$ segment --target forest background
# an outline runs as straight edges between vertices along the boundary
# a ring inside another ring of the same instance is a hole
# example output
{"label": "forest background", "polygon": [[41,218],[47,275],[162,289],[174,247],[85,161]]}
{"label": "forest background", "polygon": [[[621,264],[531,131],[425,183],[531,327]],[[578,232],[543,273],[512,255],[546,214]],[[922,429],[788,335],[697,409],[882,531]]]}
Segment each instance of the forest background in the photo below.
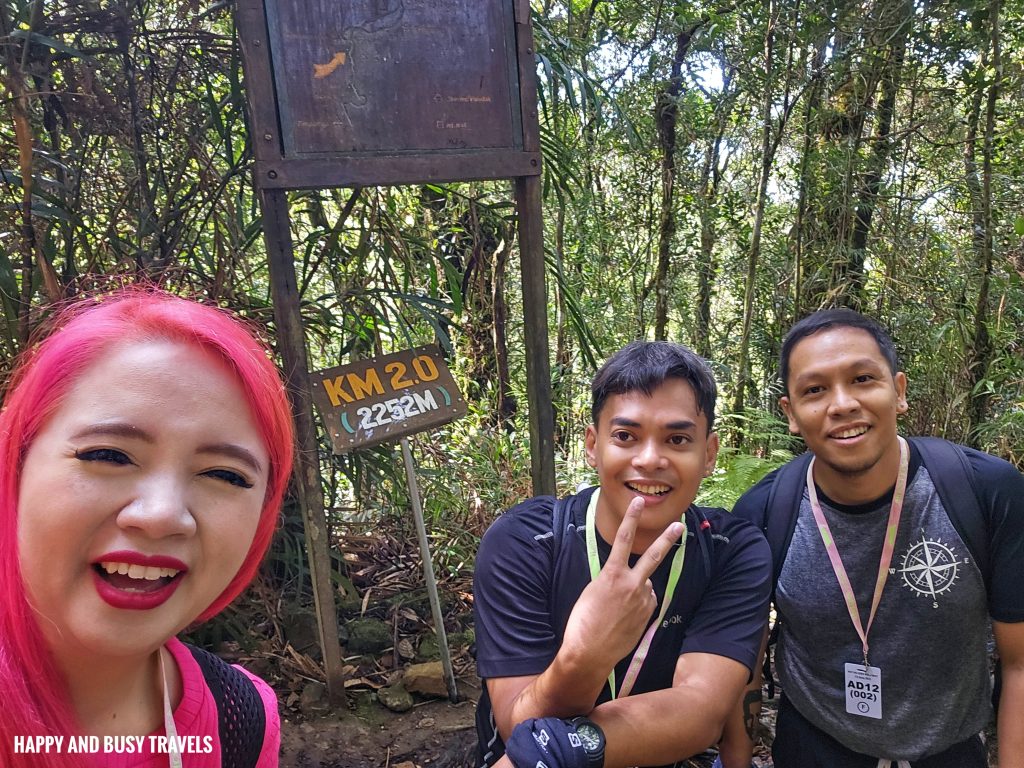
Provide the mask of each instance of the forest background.
{"label": "forest background", "polygon": [[[782,336],[792,321],[821,306],[848,305],[877,316],[894,333],[910,385],[906,433],[943,435],[1024,464],[1024,154],[1024,2],[1014,0],[766,0],[713,3],[652,0],[533,0],[544,171],[544,224],[554,389],[552,404],[526,402],[515,212],[508,181],[297,192],[289,195],[296,265],[312,366],[323,368],[424,343],[439,342],[471,407],[467,418],[413,440],[440,578],[465,606],[477,538],[499,511],[531,495],[527,408],[554,407],[559,491],[594,478],[583,460],[581,436],[588,419],[590,376],[603,358],[632,338],[664,338],[687,343],[711,361],[721,387],[718,423],[724,446],[717,470],[702,491],[703,502],[727,506],[760,475],[801,449],[779,416],[776,360]],[[230,3],[187,0],[0,0],[0,358],[5,372],[54,304],[86,291],[143,280],[218,302],[273,327],[260,209],[252,184],[242,68]],[[320,458],[340,593],[349,598],[343,624],[374,601],[415,588],[417,563],[406,487],[395,445],[333,457],[322,434]],[[245,644],[261,633],[281,641],[290,616],[308,615],[310,599],[298,510],[290,504],[256,597],[222,619],[215,632]],[[396,658],[399,621],[418,620],[392,601]]]}

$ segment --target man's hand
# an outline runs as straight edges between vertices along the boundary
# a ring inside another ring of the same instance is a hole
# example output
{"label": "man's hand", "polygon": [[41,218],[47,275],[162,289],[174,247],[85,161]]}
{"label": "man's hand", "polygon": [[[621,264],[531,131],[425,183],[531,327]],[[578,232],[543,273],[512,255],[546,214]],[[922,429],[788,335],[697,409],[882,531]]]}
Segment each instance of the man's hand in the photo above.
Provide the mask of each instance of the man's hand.
{"label": "man's hand", "polygon": [[629,557],[638,524],[644,509],[644,500],[636,497],[629,505],[616,534],[610,554],[598,577],[585,588],[571,613],[566,626],[559,655],[569,659],[588,658],[588,666],[601,668],[606,678],[616,663],[634,648],[647,627],[658,602],[650,578],[684,530],[680,522],[670,524],[642,555],[633,567],[629,567]]}
{"label": "man's hand", "polygon": [[629,567],[629,555],[644,502],[638,498],[630,504],[616,534],[609,557],[599,576],[585,588],[570,614],[559,651],[550,666],[541,675],[487,679],[487,684],[496,723],[503,739],[507,739],[515,725],[531,717],[568,717],[587,714],[592,708],[615,664],[633,649],[644,631],[657,603],[649,578],[684,530],[681,523],[673,523],[648,549],[633,567]]}

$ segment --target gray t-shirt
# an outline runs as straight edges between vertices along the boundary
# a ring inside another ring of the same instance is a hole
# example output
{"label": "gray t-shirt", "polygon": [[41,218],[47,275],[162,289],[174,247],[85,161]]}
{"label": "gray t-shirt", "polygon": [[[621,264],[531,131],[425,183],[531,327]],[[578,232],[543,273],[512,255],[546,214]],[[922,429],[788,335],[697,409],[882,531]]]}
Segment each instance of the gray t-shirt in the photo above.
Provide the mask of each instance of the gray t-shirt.
{"label": "gray t-shirt", "polygon": [[[985,586],[981,573],[949,519],[925,467],[919,466],[907,490],[889,575],[869,637],[871,666],[880,667],[882,680],[882,720],[846,713],[844,664],[863,662],[862,644],[850,618],[804,491],[796,527],[777,587],[777,608],[782,619],[776,662],[784,693],[807,720],[855,752],[895,760],[914,760],[938,752],[979,732],[992,717],[986,647],[989,625]],[[863,624],[867,625],[890,503],[868,511],[841,511],[822,498],[822,507],[855,593]]]}

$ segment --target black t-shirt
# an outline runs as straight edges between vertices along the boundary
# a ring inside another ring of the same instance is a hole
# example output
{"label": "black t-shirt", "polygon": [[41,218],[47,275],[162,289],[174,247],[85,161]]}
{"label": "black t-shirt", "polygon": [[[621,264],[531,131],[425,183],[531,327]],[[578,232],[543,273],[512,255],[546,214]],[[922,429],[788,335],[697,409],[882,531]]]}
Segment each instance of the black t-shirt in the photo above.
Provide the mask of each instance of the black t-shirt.
{"label": "black t-shirt", "polygon": [[[481,679],[542,674],[556,656],[570,612],[590,579],[585,540],[586,511],[593,488],[569,498],[564,530],[556,534],[552,529],[554,498],[538,496],[501,515],[484,535],[476,560],[474,604],[478,671]],[[688,532],[683,570],[672,601],[635,684],[633,695],[670,687],[679,655],[689,652],[712,653],[734,659],[751,669],[755,663],[767,612],[771,573],[768,546],[758,529],[720,509],[691,507],[686,514]],[[478,705],[477,720],[482,762],[490,766],[505,750],[494,726],[486,690]],[[674,549],[651,576],[660,603],[666,588]],[[633,655],[631,651],[616,667],[616,680],[620,682]],[[610,545],[598,536],[598,548],[602,564],[610,553]],[[597,703],[611,697],[606,683]]]}

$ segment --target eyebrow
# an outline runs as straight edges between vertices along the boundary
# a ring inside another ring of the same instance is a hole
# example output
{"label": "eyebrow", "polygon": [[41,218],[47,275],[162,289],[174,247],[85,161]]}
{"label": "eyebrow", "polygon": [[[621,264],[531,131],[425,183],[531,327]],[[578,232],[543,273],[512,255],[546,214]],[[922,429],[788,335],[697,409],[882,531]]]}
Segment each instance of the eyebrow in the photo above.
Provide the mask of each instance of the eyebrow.
{"label": "eyebrow", "polygon": [[621,417],[612,417],[610,420],[610,425],[615,426],[635,427],[639,427],[641,425],[639,423],[632,420]]}
{"label": "eyebrow", "polygon": [[245,448],[233,443],[214,443],[200,446],[197,452],[207,454],[215,454],[229,456],[249,466],[254,472],[258,474],[262,472],[262,466],[259,461],[252,452]]}
{"label": "eyebrow", "polygon": [[833,372],[838,372],[842,373],[847,372],[852,369],[862,369],[867,368],[877,371],[890,372],[887,364],[878,361],[869,357],[865,357],[850,362],[839,368],[813,369],[796,375],[794,379],[794,384],[798,385],[806,381],[826,376]]}
{"label": "eyebrow", "polygon": [[[72,435],[72,439],[79,440],[87,438],[107,436],[138,440],[147,444],[153,444],[157,441],[154,436],[145,430],[132,424],[121,422],[91,424]],[[252,470],[258,474],[262,472],[262,465],[253,453],[247,449],[234,443],[226,442],[204,444],[198,447],[197,453],[221,455],[231,457],[245,464]]]}
{"label": "eyebrow", "polygon": [[120,422],[102,423],[92,424],[73,434],[72,438],[76,440],[96,436],[109,436],[136,439],[150,444],[155,442],[154,437],[143,429],[128,423]]}
{"label": "eyebrow", "polygon": [[[662,428],[670,430],[686,430],[696,428],[697,424],[690,420],[682,420],[680,421],[675,421],[662,425]],[[610,421],[610,426],[622,426],[626,427],[639,428],[641,424],[632,420],[622,417],[612,417]]]}
{"label": "eyebrow", "polygon": [[665,425],[664,425],[666,429],[683,431],[696,428],[698,426],[695,422],[688,420],[679,421],[671,422]]}

